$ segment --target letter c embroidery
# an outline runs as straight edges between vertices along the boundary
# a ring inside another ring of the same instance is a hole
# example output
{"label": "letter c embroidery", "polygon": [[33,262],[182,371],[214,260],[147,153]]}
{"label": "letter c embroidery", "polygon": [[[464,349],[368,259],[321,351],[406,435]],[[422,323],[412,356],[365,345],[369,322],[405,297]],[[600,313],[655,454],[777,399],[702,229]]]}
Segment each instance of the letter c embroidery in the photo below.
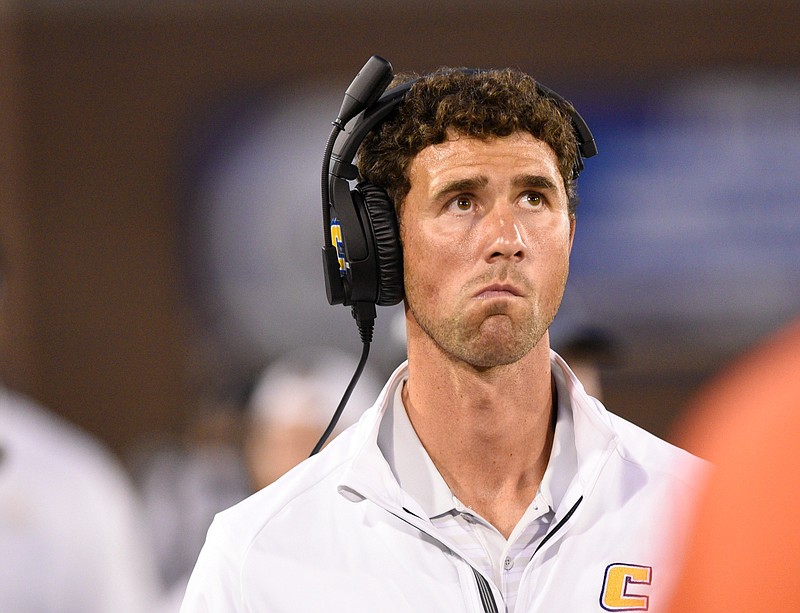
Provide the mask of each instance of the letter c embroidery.
{"label": "letter c embroidery", "polygon": [[628,564],[615,563],[609,565],[606,569],[603,587],[600,599],[600,604],[605,611],[647,611],[649,607],[649,595],[636,593],[631,589],[637,585],[650,585],[652,578],[652,567]]}

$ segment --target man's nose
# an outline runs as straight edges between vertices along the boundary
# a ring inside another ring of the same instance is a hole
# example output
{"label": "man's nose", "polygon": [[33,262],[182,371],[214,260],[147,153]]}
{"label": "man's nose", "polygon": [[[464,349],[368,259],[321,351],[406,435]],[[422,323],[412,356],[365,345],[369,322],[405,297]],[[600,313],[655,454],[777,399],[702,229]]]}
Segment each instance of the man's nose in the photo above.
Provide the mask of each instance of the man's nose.
{"label": "man's nose", "polygon": [[525,257],[527,250],[527,246],[523,234],[523,229],[511,206],[507,204],[495,204],[484,219],[487,229],[486,257],[490,260],[498,258],[506,258],[521,259]]}

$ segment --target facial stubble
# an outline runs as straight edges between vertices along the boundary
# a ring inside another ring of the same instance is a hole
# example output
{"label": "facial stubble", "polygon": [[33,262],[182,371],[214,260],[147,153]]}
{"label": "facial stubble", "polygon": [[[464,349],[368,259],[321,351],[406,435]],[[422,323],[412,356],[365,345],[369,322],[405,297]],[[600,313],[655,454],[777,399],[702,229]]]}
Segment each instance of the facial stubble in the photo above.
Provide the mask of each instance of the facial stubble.
{"label": "facial stubble", "polygon": [[[472,298],[467,295],[451,313],[442,313],[419,295],[419,287],[412,272],[406,271],[407,304],[411,315],[425,335],[446,355],[477,368],[486,369],[514,363],[529,353],[543,338],[555,317],[561,303],[567,279],[569,265],[567,256],[551,278],[553,282],[547,287],[537,289],[513,270],[513,264],[509,264],[506,270],[499,275],[492,273],[492,279],[508,280],[523,288],[528,300],[520,314],[518,305],[511,304],[520,298],[493,300],[482,305],[470,305]],[[543,301],[536,298],[548,295],[550,299]],[[480,280],[469,287],[477,285],[486,281]]]}

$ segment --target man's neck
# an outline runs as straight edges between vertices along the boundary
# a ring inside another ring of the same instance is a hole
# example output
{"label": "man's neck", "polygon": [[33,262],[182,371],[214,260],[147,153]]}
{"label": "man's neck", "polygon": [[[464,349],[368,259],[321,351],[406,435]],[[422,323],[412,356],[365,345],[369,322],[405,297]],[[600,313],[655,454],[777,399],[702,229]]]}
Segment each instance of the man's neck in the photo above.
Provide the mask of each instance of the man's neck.
{"label": "man's neck", "polygon": [[549,358],[549,346],[546,338],[520,361],[510,365],[482,370],[448,360],[437,359],[428,348],[420,354],[409,348],[409,378],[403,391],[403,401],[410,420],[434,464],[459,500],[489,521],[507,538],[535,496],[548,462],[554,432],[553,389]]}

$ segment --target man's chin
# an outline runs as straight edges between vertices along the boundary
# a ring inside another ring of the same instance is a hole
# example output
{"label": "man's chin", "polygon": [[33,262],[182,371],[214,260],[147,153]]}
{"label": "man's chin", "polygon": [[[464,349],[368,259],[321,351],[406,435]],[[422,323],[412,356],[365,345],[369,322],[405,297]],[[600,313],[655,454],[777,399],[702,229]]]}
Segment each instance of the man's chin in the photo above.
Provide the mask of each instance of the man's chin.
{"label": "man's chin", "polygon": [[528,330],[522,331],[513,327],[506,317],[506,322],[497,322],[487,321],[482,325],[479,336],[474,341],[463,344],[462,359],[477,368],[486,369],[512,364],[520,360],[529,353],[541,336],[532,334]]}

